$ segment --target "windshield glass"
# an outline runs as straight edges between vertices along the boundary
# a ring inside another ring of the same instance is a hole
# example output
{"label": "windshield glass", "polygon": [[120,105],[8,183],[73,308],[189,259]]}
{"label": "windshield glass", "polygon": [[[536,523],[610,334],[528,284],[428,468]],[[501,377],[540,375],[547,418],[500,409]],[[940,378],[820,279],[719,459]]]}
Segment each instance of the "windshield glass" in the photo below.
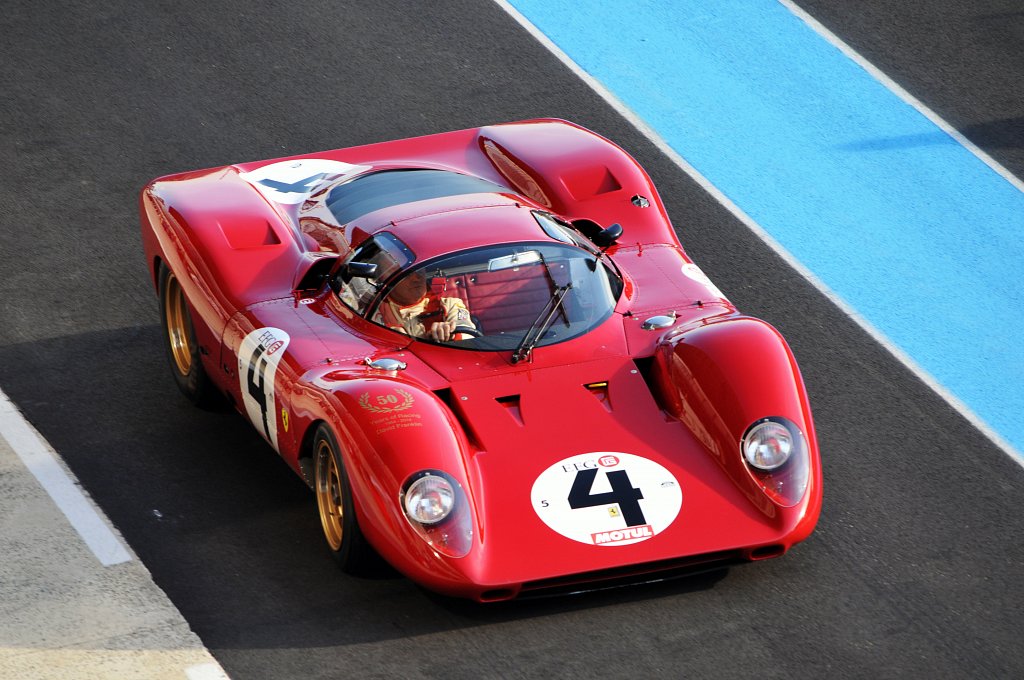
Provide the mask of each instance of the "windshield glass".
{"label": "windshield glass", "polygon": [[[516,243],[464,251],[423,263],[402,274],[368,312],[374,322],[420,339],[476,350],[515,350],[531,332],[540,336],[527,338],[533,347],[541,347],[574,338],[596,327],[611,315],[622,288],[619,278],[592,254],[573,246],[548,243]],[[548,317],[542,325],[537,322],[542,315]]]}

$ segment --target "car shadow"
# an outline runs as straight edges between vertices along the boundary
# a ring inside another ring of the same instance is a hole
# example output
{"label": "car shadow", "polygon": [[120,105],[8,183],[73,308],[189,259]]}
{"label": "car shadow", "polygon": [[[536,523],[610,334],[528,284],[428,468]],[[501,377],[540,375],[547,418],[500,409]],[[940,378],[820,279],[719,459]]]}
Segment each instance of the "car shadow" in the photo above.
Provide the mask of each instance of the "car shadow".
{"label": "car shadow", "polygon": [[[984,149],[1024,149],[1024,115],[1002,119],[967,125],[959,130],[961,134],[978,147]],[[838,149],[846,151],[884,151],[959,144],[946,133],[937,129],[931,132],[861,140],[840,145]]]}
{"label": "car shadow", "polygon": [[[329,647],[610,606],[620,602],[679,597],[712,588],[728,574],[724,569],[670,581],[571,595],[485,604],[445,597],[420,589],[382,561],[372,576],[351,577],[339,571],[322,542],[313,493],[237,413],[196,409],[179,394],[168,373],[159,326],[151,325],[97,332],[0,347],[0,386],[66,462],[207,645],[214,649],[293,646]],[[396,620],[415,621],[396,627]]]}

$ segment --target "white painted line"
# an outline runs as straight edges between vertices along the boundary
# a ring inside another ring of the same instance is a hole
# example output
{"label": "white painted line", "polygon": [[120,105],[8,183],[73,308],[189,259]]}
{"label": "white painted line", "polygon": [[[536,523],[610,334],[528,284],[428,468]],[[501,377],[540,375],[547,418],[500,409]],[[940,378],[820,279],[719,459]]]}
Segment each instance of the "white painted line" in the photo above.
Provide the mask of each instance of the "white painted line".
{"label": "white painted line", "polygon": [[117,535],[58,460],[53,449],[24,418],[4,392],[0,389],[0,435],[7,441],[26,467],[36,478],[100,562],[105,566],[131,561],[132,556]]}
{"label": "white painted line", "polygon": [[[658,134],[611,92],[582,68],[534,25],[505,0],[493,0],[498,5],[661,151],[783,259],[788,264],[893,356],[1020,466],[1024,468],[1024,454],[1018,451],[975,413],[855,310],[797,259],[772,236],[667,144]],[[915,99],[805,13],[787,0],[778,0],[814,29],[816,24],[832,43],[896,94],[913,106],[1015,186],[1024,192],[1024,185],[1008,171],[967,140],[944,121]]]}
{"label": "white painted line", "polygon": [[216,663],[206,663],[190,666],[184,670],[188,680],[229,680],[229,677],[220,665]]}

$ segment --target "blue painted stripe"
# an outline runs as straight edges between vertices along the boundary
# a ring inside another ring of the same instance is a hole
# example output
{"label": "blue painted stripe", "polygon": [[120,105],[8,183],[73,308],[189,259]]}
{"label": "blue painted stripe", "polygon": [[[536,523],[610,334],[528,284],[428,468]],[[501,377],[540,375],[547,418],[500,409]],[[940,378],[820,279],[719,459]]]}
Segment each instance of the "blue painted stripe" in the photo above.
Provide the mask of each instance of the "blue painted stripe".
{"label": "blue painted stripe", "polygon": [[1020,452],[1024,450],[1020,413],[1024,412],[1024,210],[1024,194],[777,3],[766,0],[679,0],[669,3],[624,0],[614,3],[555,0],[510,0],[510,4],[656,131],[664,140],[846,302]]}

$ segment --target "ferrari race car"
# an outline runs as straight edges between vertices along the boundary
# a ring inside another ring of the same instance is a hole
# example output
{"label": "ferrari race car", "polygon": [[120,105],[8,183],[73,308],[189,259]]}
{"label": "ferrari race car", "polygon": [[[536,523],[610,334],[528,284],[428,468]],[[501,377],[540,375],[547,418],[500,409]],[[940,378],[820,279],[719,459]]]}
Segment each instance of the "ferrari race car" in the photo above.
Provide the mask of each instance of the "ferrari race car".
{"label": "ferrari race car", "polygon": [[821,469],[810,408],[794,357],[779,332],[763,321],[740,314],[683,251],[650,178],[623,149],[582,127],[560,120],[533,120],[166,176],[147,184],[140,197],[144,251],[158,295],[170,368],[181,391],[197,405],[230,402],[313,490],[326,544],[343,569],[357,573],[380,556],[416,583],[444,594],[490,601],[648,581],[781,555],[812,532],[821,507]]}

